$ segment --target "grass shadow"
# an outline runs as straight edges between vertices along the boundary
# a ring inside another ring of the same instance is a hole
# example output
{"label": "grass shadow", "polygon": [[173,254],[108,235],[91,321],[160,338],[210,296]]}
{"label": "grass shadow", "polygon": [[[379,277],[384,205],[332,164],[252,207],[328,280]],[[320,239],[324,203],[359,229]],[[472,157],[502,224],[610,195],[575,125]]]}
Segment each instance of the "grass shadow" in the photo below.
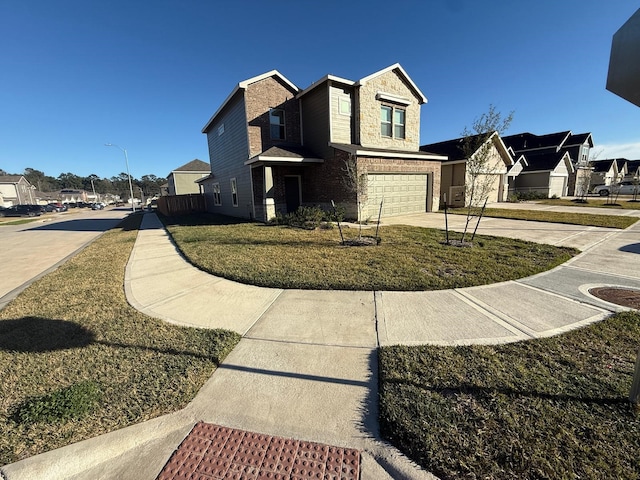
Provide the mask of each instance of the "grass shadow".
{"label": "grass shadow", "polygon": [[36,317],[23,317],[23,318],[0,321],[0,350],[19,352],[44,353],[59,350],[85,347],[94,342],[94,336],[92,332],[84,327],[74,322]]}

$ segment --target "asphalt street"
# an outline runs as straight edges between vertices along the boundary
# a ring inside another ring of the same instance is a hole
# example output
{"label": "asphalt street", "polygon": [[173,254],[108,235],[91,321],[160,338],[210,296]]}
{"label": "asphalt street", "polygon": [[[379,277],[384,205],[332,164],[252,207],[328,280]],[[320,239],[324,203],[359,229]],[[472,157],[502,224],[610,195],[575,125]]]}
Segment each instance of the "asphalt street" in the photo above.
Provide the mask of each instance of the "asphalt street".
{"label": "asphalt street", "polygon": [[117,208],[110,208],[104,210],[74,209],[67,212],[45,214],[33,222],[16,225],[9,225],[4,222],[0,223],[0,262],[2,274],[0,278],[0,309],[35,280],[41,277],[68,259],[104,232],[114,227],[131,212],[127,209]]}

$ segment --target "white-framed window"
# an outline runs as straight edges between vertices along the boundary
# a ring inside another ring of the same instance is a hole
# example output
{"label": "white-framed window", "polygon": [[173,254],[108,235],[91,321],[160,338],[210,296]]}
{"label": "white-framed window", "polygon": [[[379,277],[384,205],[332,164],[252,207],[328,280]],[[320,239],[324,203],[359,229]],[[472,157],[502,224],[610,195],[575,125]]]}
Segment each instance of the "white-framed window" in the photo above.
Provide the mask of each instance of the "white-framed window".
{"label": "white-framed window", "polygon": [[285,140],[285,113],[283,109],[271,109],[269,113],[270,127],[270,138],[274,140]]}
{"label": "white-framed window", "polygon": [[339,114],[347,116],[351,116],[351,98],[347,95],[340,95],[338,99],[338,106]]}
{"label": "white-framed window", "polygon": [[405,138],[406,109],[394,108],[394,138],[403,139]]}
{"label": "white-framed window", "polygon": [[406,109],[402,108],[394,107],[387,105],[381,105],[381,135],[384,137],[404,139],[406,134]]}
{"label": "white-framed window", "polygon": [[212,186],[213,196],[214,205],[217,206],[221,206],[222,204],[221,197],[220,184],[215,182]]}
{"label": "white-framed window", "polygon": [[236,178],[231,178],[230,182],[231,186],[232,202],[233,207],[238,207],[238,202],[237,183]]}

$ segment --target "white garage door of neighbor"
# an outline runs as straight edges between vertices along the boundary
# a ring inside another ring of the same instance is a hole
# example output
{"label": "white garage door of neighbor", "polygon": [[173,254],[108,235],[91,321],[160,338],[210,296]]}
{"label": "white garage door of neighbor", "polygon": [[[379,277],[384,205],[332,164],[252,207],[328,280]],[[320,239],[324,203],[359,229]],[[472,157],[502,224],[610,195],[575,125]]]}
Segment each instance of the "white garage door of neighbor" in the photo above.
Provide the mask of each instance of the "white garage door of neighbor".
{"label": "white garage door of neighbor", "polygon": [[563,176],[550,176],[550,184],[549,197],[556,195],[557,197],[561,197],[566,195],[567,177]]}
{"label": "white garage door of neighbor", "polygon": [[427,211],[428,174],[368,174],[368,197],[365,218],[377,219],[381,201],[383,201],[382,216],[389,216],[413,213],[422,213]]}

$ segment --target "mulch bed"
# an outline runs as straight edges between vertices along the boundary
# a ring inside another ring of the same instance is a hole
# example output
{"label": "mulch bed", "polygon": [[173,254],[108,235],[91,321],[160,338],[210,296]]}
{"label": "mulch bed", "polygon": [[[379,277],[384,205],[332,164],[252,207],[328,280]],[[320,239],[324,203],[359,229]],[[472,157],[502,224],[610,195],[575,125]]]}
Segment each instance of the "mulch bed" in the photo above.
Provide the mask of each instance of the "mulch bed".
{"label": "mulch bed", "polygon": [[589,293],[602,300],[629,308],[640,309],[640,290],[612,287],[611,287],[590,288]]}

